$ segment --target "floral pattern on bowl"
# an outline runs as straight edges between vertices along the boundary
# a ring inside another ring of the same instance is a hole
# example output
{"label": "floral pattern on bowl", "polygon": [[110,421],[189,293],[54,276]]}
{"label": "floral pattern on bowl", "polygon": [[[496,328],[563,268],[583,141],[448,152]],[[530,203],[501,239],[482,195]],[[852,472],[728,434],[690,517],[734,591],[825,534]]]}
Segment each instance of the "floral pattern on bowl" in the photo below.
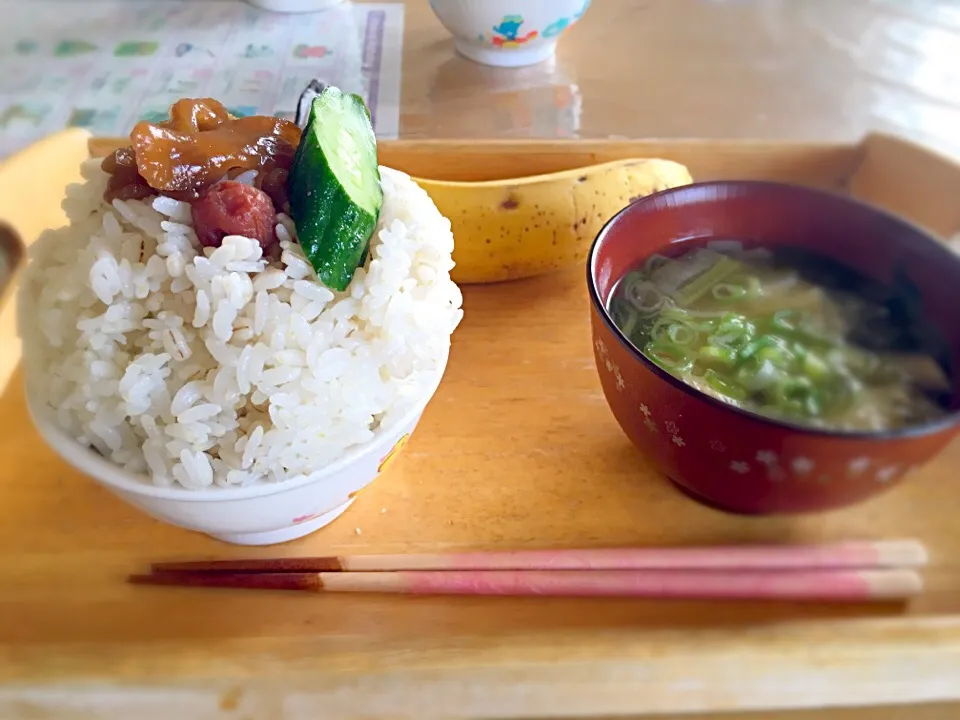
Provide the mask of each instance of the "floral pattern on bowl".
{"label": "floral pattern on bowl", "polygon": [[[705,407],[685,393],[661,382],[649,371],[638,372],[626,350],[600,318],[594,318],[595,357],[604,394],[618,420],[631,440],[663,469],[665,475],[689,493],[725,509],[748,513],[818,509],[851,504],[895,483],[924,461],[926,452],[909,452],[890,441],[879,443],[868,439],[789,434],[759,418],[731,422],[723,408]],[[738,498],[732,503],[717,502],[713,498],[734,495]]]}

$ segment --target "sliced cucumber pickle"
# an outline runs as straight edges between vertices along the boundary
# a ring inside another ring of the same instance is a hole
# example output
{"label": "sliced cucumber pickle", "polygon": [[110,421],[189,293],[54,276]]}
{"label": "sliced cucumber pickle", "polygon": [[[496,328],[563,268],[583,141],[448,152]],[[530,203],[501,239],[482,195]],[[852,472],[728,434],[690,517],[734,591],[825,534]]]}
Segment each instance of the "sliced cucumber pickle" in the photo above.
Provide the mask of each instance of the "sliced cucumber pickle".
{"label": "sliced cucumber pickle", "polygon": [[342,291],[347,288],[355,272],[365,261],[370,238],[374,232],[383,200],[378,167],[376,140],[368,111],[361,97],[329,87],[313,100],[307,125],[303,133],[290,174],[289,193],[291,212],[303,250],[321,282],[333,290]]}

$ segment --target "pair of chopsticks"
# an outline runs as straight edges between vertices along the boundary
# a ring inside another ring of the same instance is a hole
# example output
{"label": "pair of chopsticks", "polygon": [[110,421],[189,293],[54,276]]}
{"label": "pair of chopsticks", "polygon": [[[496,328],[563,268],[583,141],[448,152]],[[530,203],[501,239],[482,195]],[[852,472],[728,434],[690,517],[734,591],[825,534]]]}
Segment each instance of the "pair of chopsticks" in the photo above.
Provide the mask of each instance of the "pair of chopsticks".
{"label": "pair of chopsticks", "polygon": [[436,554],[372,555],[172,562],[153,563],[150,573],[129,576],[134,584],[297,590],[320,592],[352,592],[449,595],[561,596],[857,602],[903,600],[922,592],[922,580],[917,570],[928,562],[924,546],[915,540],[890,540],[792,546],[749,546],[682,548],[546,550]]}

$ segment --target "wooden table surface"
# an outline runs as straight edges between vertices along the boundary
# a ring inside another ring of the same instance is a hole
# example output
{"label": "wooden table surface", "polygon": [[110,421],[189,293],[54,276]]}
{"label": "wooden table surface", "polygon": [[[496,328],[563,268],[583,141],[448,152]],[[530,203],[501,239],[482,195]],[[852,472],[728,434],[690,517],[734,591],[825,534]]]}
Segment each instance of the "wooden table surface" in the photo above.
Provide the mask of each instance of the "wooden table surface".
{"label": "wooden table surface", "polygon": [[796,139],[852,141],[872,130],[887,130],[960,155],[960,3],[948,0],[595,0],[581,21],[560,40],[556,61],[511,71],[478,65],[455,55],[450,37],[433,15],[426,0],[406,0],[400,137],[686,137]]}

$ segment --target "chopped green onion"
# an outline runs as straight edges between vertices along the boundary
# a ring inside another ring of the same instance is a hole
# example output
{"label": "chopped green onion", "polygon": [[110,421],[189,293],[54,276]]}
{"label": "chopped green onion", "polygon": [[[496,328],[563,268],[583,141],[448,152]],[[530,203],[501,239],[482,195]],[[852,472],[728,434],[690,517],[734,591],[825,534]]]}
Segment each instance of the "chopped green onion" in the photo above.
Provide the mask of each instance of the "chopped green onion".
{"label": "chopped green onion", "polygon": [[714,320],[706,319],[691,324],[691,326],[699,332],[711,332],[716,329],[718,323]]}
{"label": "chopped green onion", "polygon": [[674,320],[685,321],[688,316],[687,312],[674,306],[670,306],[662,309],[658,317],[662,321],[669,321]]}
{"label": "chopped green onion", "polygon": [[623,296],[625,300],[644,316],[651,316],[663,307],[667,297],[652,283],[644,279],[643,273],[634,272],[629,275],[625,281]]}
{"label": "chopped green onion", "polygon": [[788,309],[775,312],[770,323],[775,327],[784,332],[800,336],[809,341],[819,344],[834,344],[838,339],[826,335],[823,330],[812,326],[804,312],[796,309]]}
{"label": "chopped green onion", "polygon": [[829,367],[824,360],[817,355],[811,352],[806,352],[802,359],[802,366],[805,373],[815,381],[820,381],[830,376],[831,372]]}
{"label": "chopped green onion", "polygon": [[783,416],[790,417],[803,416],[805,413],[805,406],[803,401],[799,399],[790,399],[786,400],[781,400],[773,406],[775,408],[774,412]]}
{"label": "chopped green onion", "polygon": [[756,333],[756,327],[742,316],[732,313],[725,313],[717,329],[716,336],[724,336],[730,334],[745,335],[751,337]]}
{"label": "chopped green onion", "polygon": [[727,365],[734,365],[736,360],[736,352],[733,348],[720,347],[712,345],[707,345],[702,347],[697,351],[699,356],[706,361],[713,361],[720,362]]}
{"label": "chopped green onion", "polygon": [[666,370],[676,372],[683,372],[689,370],[693,365],[693,361],[686,356],[681,348],[662,342],[651,342],[646,345],[643,352],[649,359]]}
{"label": "chopped green onion", "polygon": [[790,332],[796,332],[800,327],[803,317],[803,313],[794,309],[788,309],[775,312],[772,319],[773,327]]}
{"label": "chopped green onion", "polygon": [[795,359],[794,355],[784,347],[772,345],[758,350],[756,354],[757,359],[762,360],[768,360],[778,367],[783,368],[789,368]]}
{"label": "chopped green onion", "polygon": [[651,341],[653,341],[665,339],[665,330],[670,327],[672,323],[670,321],[663,319],[658,319],[650,329],[648,334]]}
{"label": "chopped green onion", "polygon": [[798,400],[802,401],[813,391],[813,386],[809,378],[802,377],[789,377],[785,378],[779,382],[775,389],[779,397],[785,401]]}
{"label": "chopped green onion", "polygon": [[718,313],[716,318],[692,313],[676,307],[667,307],[660,312],[660,321],[668,323],[672,321],[680,322],[690,327],[698,332],[709,332],[715,328],[721,314]]}
{"label": "chopped green onion", "polygon": [[822,412],[822,407],[819,399],[815,393],[808,394],[804,401],[805,410],[810,417],[819,417]]}
{"label": "chopped green onion", "polygon": [[743,286],[727,283],[717,283],[711,290],[713,297],[718,300],[725,301],[739,299],[747,295],[748,291]]}
{"label": "chopped green onion", "polygon": [[783,377],[783,371],[776,368],[768,359],[758,363],[754,357],[740,367],[737,372],[737,379],[752,391],[760,391],[776,384]]}
{"label": "chopped green onion", "polygon": [[717,323],[715,320],[707,319],[706,320],[692,321],[688,324],[693,328],[699,332],[711,332],[716,329]]}
{"label": "chopped green onion", "polygon": [[615,323],[620,329],[624,336],[631,338],[633,332],[636,328],[640,320],[639,313],[628,303],[621,303],[618,309],[617,317],[619,321]]}
{"label": "chopped green onion", "polygon": [[751,336],[748,332],[729,332],[725,334],[717,334],[709,336],[707,340],[710,345],[726,348],[738,349],[744,346],[750,342]]}
{"label": "chopped green onion", "polygon": [[705,382],[715,391],[727,397],[737,400],[744,400],[747,396],[747,391],[742,387],[734,384],[711,369],[707,369],[703,377]]}
{"label": "chopped green onion", "polygon": [[813,387],[812,382],[807,378],[800,376],[794,377],[785,377],[778,383],[777,390],[782,396],[788,398],[805,396]]}
{"label": "chopped green onion", "polygon": [[680,345],[686,345],[693,342],[701,330],[696,324],[684,320],[664,319],[662,318],[656,322],[648,333],[651,340],[658,341],[668,342]]}
{"label": "chopped green onion", "polygon": [[715,322],[727,316],[736,316],[736,314],[722,311],[693,311],[680,308],[673,305],[664,308],[660,316],[687,321],[692,320],[702,321],[707,320],[711,322]]}
{"label": "chopped green onion", "polygon": [[821,383],[821,404],[827,404],[831,413],[842,412],[849,407],[854,400],[858,388],[855,379],[841,375],[834,374]]}
{"label": "chopped green onion", "polygon": [[763,349],[772,347],[781,348],[786,348],[786,342],[782,339],[776,336],[770,335],[764,335],[744,345],[740,350],[739,356],[742,361],[753,356]]}
{"label": "chopped green onion", "polygon": [[667,336],[671,342],[677,345],[687,345],[693,342],[697,338],[697,333],[687,325],[679,322],[670,325],[667,330]]}
{"label": "chopped green onion", "polygon": [[744,328],[747,322],[745,317],[736,313],[730,312],[726,312],[721,316],[720,325],[720,329],[733,328]]}
{"label": "chopped green onion", "polygon": [[695,302],[705,294],[710,291],[712,287],[734,273],[741,268],[741,263],[735,261],[728,257],[722,256],[717,262],[678,290],[675,296],[676,301],[681,305],[689,305]]}

